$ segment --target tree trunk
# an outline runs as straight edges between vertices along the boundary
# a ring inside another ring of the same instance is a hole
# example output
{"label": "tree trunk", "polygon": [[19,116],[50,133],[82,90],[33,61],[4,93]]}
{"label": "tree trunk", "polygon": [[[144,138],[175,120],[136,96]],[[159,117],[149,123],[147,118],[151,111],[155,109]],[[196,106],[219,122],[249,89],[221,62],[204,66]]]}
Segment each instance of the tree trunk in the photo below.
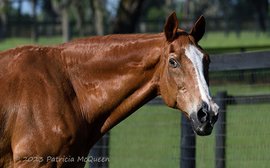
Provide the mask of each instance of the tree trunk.
{"label": "tree trunk", "polygon": [[62,21],[61,19],[62,27],[62,32],[63,42],[67,42],[70,41],[71,38],[70,33],[70,29],[69,18],[68,9],[69,8],[65,7],[61,10],[61,15],[62,19],[61,17]]}
{"label": "tree trunk", "polygon": [[52,6],[55,12],[61,16],[62,32],[63,43],[64,42],[66,42],[70,40],[71,38],[70,28],[69,19],[69,9],[71,5],[72,1],[70,0],[52,0]]}
{"label": "tree trunk", "polygon": [[3,0],[1,1],[0,2],[0,40],[2,40],[6,37],[7,29],[7,12],[8,4],[8,0]]}
{"label": "tree trunk", "polygon": [[173,1],[171,0],[165,0],[165,3],[164,8],[165,6],[164,11],[166,16],[168,16],[171,12],[171,10],[173,6]]}
{"label": "tree trunk", "polygon": [[22,4],[23,0],[19,0],[17,1],[18,3],[17,15],[17,19],[20,20],[22,15]]}
{"label": "tree trunk", "polygon": [[117,18],[113,27],[113,33],[131,33],[135,32],[136,26],[139,20],[140,15],[142,7],[144,0],[121,0],[119,4],[118,10],[117,13]]}
{"label": "tree trunk", "polygon": [[32,38],[34,42],[38,42],[38,32],[37,17],[37,9],[36,11],[37,4],[37,0],[32,0],[32,10],[33,14],[32,19],[33,20],[31,34],[31,38]]}
{"label": "tree trunk", "polygon": [[266,22],[266,18],[268,10],[268,1],[266,0],[252,0],[254,7],[255,5],[255,11],[256,9],[258,23],[261,30],[261,31],[265,32],[267,29]]}
{"label": "tree trunk", "polygon": [[97,35],[104,35],[104,7],[102,1],[98,0],[90,0],[91,5],[93,12],[93,20],[95,28],[95,31]]}
{"label": "tree trunk", "polygon": [[16,36],[21,36],[22,34],[20,27],[21,25],[22,27],[22,22],[21,24],[22,18],[22,1],[24,0],[19,0],[17,1],[18,3],[17,15],[16,22],[17,26],[15,30],[16,30],[14,34]]}
{"label": "tree trunk", "polygon": [[84,19],[85,11],[84,13],[84,8],[83,4],[84,5],[82,1],[73,1],[74,3],[75,12],[76,22],[76,29],[78,30],[79,34],[79,36],[84,36],[85,32],[84,25]]}

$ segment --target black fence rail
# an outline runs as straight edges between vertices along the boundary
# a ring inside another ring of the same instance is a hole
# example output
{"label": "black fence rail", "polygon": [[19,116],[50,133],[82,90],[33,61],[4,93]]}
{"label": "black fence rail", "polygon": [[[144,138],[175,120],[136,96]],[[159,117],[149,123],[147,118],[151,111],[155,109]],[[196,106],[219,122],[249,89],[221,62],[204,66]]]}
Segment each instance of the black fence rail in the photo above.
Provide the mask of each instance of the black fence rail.
{"label": "black fence rail", "polygon": [[241,53],[227,54],[215,55],[211,56],[210,72],[224,71],[241,70],[246,70],[263,69],[270,68],[270,51],[261,51],[259,52],[245,52]]}

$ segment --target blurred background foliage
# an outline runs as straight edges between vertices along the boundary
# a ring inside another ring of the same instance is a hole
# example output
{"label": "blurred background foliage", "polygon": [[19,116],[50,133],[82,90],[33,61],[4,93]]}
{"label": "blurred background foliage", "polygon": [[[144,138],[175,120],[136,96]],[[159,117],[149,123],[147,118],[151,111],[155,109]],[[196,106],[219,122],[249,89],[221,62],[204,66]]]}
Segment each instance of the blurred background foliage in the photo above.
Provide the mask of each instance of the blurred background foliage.
{"label": "blurred background foliage", "polygon": [[[234,41],[238,41],[239,45],[248,43],[245,41],[251,41],[246,45],[256,45],[257,38],[260,45],[268,45],[269,30],[269,0],[157,0],[153,1],[139,0],[42,0],[0,0],[0,40],[2,40],[0,49],[5,49],[13,46],[5,45],[5,40],[9,40],[6,43],[16,46],[20,44],[29,43],[53,44],[55,43],[66,42],[73,38],[95,35],[104,35],[114,33],[148,33],[161,32],[166,18],[172,11],[176,12],[179,19],[181,28],[188,30],[200,15],[204,15],[207,20],[207,31],[209,35],[206,37],[209,42],[218,39],[222,42],[218,45],[226,46],[224,38],[229,39],[228,45],[232,44],[235,45]],[[213,45],[203,41],[202,43],[208,47],[217,47],[217,42]],[[247,39],[246,35],[252,37]]]}

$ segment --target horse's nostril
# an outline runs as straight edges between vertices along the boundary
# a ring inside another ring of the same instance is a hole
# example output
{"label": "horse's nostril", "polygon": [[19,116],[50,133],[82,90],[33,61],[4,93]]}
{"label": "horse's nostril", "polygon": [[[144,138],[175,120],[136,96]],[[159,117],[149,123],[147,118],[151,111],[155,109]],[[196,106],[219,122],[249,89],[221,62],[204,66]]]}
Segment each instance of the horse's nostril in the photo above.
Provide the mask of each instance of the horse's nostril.
{"label": "horse's nostril", "polygon": [[213,124],[218,120],[218,116],[219,114],[212,116],[211,123]]}
{"label": "horse's nostril", "polygon": [[202,108],[203,112],[207,113],[209,111],[209,107],[207,103],[205,102],[202,103]]}
{"label": "horse's nostril", "polygon": [[209,107],[207,103],[206,102],[202,102],[201,108],[198,112],[197,114],[198,120],[202,123],[206,123],[204,122],[208,121],[209,116],[208,115]]}
{"label": "horse's nostril", "polygon": [[205,113],[205,111],[202,107],[198,112],[197,115],[198,119],[201,123],[205,123],[207,120],[208,115],[206,111]]}

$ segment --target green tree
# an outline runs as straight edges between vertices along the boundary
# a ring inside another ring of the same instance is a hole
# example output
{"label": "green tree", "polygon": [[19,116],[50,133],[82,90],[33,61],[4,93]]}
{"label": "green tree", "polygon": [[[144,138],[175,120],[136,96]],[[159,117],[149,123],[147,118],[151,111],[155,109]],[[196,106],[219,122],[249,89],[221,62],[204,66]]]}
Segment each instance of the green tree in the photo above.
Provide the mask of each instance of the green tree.
{"label": "green tree", "polygon": [[80,0],[81,1],[75,0],[73,0],[73,1],[72,5],[74,9],[74,13],[76,22],[76,29],[78,30],[79,34],[79,36],[83,36],[85,33],[84,25],[85,15],[87,8],[86,10],[87,5],[86,4],[85,5],[86,1]]}
{"label": "green tree", "polygon": [[31,36],[34,42],[37,42],[38,40],[38,30],[37,25],[38,27],[37,22],[37,6],[38,0],[31,0],[32,6],[32,16],[33,14],[32,19],[33,24],[32,25]]}
{"label": "green tree", "polygon": [[103,0],[90,0],[91,9],[92,9],[93,18],[93,22],[96,34],[99,35],[104,35],[104,24],[105,8],[105,1]]}
{"label": "green tree", "polygon": [[144,2],[144,0],[121,0],[119,4],[119,5],[117,13],[117,17],[113,26],[113,33],[131,33],[135,31],[137,23],[138,23],[141,12],[142,6]]}
{"label": "green tree", "polygon": [[7,29],[7,24],[8,18],[7,14],[9,6],[9,1],[7,0],[1,0],[0,3],[0,39],[4,39],[6,35]]}
{"label": "green tree", "polygon": [[69,11],[72,1],[73,0],[52,0],[52,2],[53,8],[56,13],[61,16],[62,32],[63,42],[66,42],[70,40],[71,39],[70,26],[70,19]]}
{"label": "green tree", "polygon": [[267,29],[266,24],[267,14],[269,9],[268,0],[249,0],[251,1],[251,5],[253,6],[255,10],[254,10],[257,16],[256,19],[261,31],[265,32]]}

